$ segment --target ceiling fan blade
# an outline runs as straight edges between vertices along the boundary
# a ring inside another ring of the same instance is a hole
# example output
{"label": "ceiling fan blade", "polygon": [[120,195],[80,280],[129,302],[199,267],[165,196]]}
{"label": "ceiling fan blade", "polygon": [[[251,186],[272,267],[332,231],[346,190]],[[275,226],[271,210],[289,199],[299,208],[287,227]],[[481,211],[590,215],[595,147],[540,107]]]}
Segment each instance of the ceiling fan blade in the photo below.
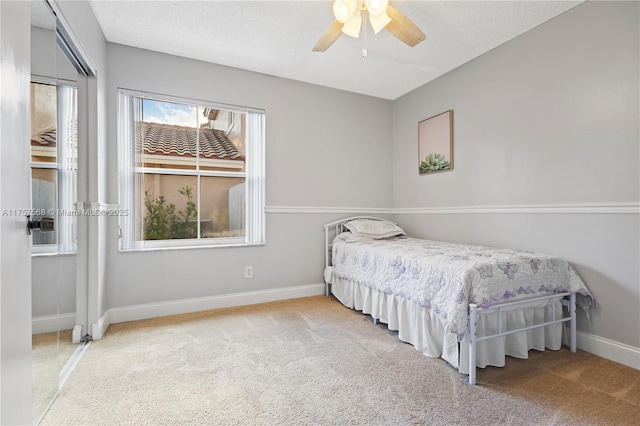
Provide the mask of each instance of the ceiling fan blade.
{"label": "ceiling fan blade", "polygon": [[401,41],[411,47],[415,46],[427,38],[426,36],[412,21],[399,11],[391,6],[388,6],[387,12],[391,20],[384,28]]}
{"label": "ceiling fan blade", "polygon": [[312,51],[317,52],[324,52],[339,38],[342,33],[341,29],[342,29],[343,24],[336,20],[329,26],[329,27],[321,36],[314,47],[313,47]]}

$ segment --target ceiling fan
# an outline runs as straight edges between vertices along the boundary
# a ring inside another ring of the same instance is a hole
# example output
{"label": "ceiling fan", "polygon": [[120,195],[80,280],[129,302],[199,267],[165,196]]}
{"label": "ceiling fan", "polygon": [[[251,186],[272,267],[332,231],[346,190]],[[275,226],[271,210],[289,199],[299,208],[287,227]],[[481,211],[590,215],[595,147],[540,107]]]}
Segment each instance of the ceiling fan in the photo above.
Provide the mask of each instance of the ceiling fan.
{"label": "ceiling fan", "polygon": [[336,19],[322,35],[311,51],[318,52],[324,52],[344,33],[352,37],[359,38],[361,27],[364,35],[363,57],[366,57],[366,21],[368,17],[375,34],[384,28],[401,41],[412,48],[427,38],[425,35],[410,19],[393,7],[388,4],[388,0],[333,0],[333,11]]}

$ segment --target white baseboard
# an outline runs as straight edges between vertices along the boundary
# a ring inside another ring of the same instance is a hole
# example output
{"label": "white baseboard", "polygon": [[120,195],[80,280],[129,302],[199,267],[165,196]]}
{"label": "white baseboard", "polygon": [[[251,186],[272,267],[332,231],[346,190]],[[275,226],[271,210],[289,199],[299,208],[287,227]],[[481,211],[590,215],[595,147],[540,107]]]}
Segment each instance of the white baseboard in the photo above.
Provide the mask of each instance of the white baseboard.
{"label": "white baseboard", "polygon": [[66,330],[73,329],[76,324],[76,313],[67,313],[63,314],[37,317],[32,318],[32,334],[38,334],[54,332],[61,330]]}
{"label": "white baseboard", "polygon": [[146,319],[208,310],[269,302],[274,301],[320,295],[324,294],[325,284],[313,284],[307,285],[249,292],[217,296],[188,299],[108,309],[110,323],[116,323]]}
{"label": "white baseboard", "polygon": [[105,333],[107,329],[111,322],[110,319],[110,310],[107,310],[97,323],[93,323],[91,326],[92,336],[92,340],[101,340]]}
{"label": "white baseboard", "polygon": [[81,325],[77,325],[73,328],[72,337],[72,343],[77,344],[81,342],[83,336],[82,332],[83,326]]}
{"label": "white baseboard", "polygon": [[577,333],[577,348],[606,359],[640,370],[640,348],[637,348],[607,339],[579,331]]}

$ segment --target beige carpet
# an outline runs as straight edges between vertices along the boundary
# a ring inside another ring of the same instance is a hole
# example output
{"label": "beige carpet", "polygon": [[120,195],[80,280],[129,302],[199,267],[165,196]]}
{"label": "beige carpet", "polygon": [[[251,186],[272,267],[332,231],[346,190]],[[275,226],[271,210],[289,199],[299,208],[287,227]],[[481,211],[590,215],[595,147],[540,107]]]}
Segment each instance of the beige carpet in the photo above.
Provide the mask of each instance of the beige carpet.
{"label": "beige carpet", "polygon": [[441,360],[425,357],[408,344],[403,343],[383,325],[373,325],[369,317],[348,309],[332,298],[320,296],[307,298],[112,325],[104,339],[91,344],[42,423],[46,425],[341,425],[557,424],[638,424],[640,420],[640,372],[583,352],[572,354],[565,349],[556,352],[532,353],[529,360],[509,359],[506,367],[478,370],[479,386],[469,387],[467,380]]}

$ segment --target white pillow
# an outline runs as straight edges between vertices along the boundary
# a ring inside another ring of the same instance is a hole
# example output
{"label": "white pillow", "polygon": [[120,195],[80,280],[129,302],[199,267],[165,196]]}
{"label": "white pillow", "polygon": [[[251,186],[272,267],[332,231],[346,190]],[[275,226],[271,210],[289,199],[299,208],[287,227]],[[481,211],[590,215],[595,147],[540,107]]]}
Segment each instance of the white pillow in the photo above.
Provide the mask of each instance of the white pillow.
{"label": "white pillow", "polygon": [[344,225],[354,236],[371,238],[376,239],[382,239],[397,236],[406,236],[404,230],[393,223],[385,220],[355,219],[345,223]]}

